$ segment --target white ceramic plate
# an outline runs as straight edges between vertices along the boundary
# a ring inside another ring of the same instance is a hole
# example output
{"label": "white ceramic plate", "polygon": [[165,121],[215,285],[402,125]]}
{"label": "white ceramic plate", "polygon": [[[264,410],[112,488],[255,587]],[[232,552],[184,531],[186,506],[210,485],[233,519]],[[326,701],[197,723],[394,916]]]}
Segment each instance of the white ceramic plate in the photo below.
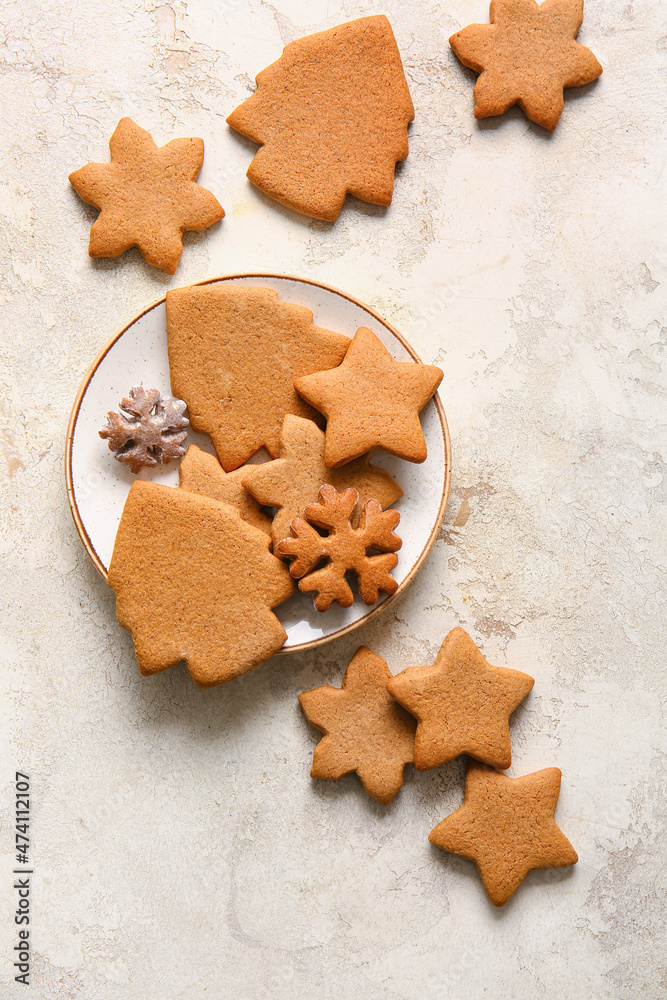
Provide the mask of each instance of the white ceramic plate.
{"label": "white ceramic plate", "polygon": [[[117,410],[120,400],[136,385],[170,391],[166,328],[166,309],[164,297],[140,313],[106,345],[87,372],[73,407],[67,434],[66,471],[68,494],[73,517],[86,549],[98,570],[106,578],[118,525],[129,489],[136,478],[116,459],[98,434],[109,410]],[[334,607],[323,614],[314,609],[312,596],[298,592],[275,611],[289,635],[281,653],[322,645],[364,624],[390,604],[415,577],[435,539],[446,507],[451,475],[451,446],[444,412],[437,394],[422,411],[421,419],[428,450],[426,462],[416,465],[375,450],[372,463],[391,472],[405,493],[396,506],[402,517],[397,530],[403,541],[394,575],[399,584],[398,591],[370,608],[358,599],[349,609]],[[399,361],[420,361],[401,335],[369,307],[343,293],[310,280],[268,274],[244,274],[211,279],[201,284],[224,282],[273,288],[283,300],[311,308],[315,324],[352,337],[360,326],[369,327]],[[170,486],[178,486],[177,462],[141,472],[138,478],[155,480]],[[192,442],[215,454],[209,438],[189,430],[186,445]],[[252,461],[264,461],[269,457],[262,451]]]}

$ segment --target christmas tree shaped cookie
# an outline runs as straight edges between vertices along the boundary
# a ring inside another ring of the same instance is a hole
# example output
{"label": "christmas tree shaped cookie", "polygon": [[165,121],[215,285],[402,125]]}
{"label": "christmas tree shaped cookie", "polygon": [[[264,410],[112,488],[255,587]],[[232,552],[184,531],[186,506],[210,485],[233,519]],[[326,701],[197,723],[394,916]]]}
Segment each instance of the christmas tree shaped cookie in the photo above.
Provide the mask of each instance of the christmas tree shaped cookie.
{"label": "christmas tree shaped cookie", "polygon": [[228,474],[224,471],[215,457],[194,445],[190,445],[178,469],[180,488],[192,493],[208,496],[232,505],[237,509],[244,520],[267,533],[271,533],[271,520],[261,509],[260,505],[243,487],[242,480],[254,466],[242,467]]}
{"label": "christmas tree shaped cookie", "polygon": [[373,204],[386,206],[391,203],[396,162],[408,156],[407,126],[415,115],[392,29],[386,17],[380,15],[362,18],[287,44],[280,59],[257,75],[257,92],[227,117],[232,128],[262,146],[251,163],[247,176],[259,189],[287,207],[311,217],[329,221],[336,219],[348,193]]}
{"label": "christmas tree shaped cookie", "polygon": [[281,301],[275,291],[262,287],[205,285],[185,287],[166,292],[169,363],[173,392],[187,403],[192,429],[210,434],[222,467],[228,472],[242,465],[263,446],[273,458],[278,453],[284,416],[288,413],[316,419],[318,414],[298,396],[293,383],[299,376],[339,366],[350,343],[349,337],[314,326],[310,309]]}
{"label": "christmas tree shaped cookie", "polygon": [[269,536],[241,519],[239,512],[227,504],[180,489],[140,481],[133,484],[123,510],[107,579],[116,594],[118,622],[132,633],[140,673],[152,675],[184,661],[197,687],[209,687],[225,683],[258,665],[282,648],[287,634],[271,609],[285,601],[294,590],[286,565],[269,552]]}

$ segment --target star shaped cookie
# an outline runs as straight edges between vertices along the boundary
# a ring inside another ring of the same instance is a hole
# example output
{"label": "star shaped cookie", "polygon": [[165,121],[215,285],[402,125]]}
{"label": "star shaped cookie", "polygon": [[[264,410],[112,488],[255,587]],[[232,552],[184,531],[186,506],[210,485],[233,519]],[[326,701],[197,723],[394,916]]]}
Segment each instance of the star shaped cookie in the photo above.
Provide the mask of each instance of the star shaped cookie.
{"label": "star shaped cookie", "polygon": [[404,494],[389,472],[370,466],[370,456],[366,455],[335,470],[328,469],[324,460],[325,433],[312,421],[289,414],[284,419],[278,455],[276,461],[244,467],[243,486],[262,505],[278,508],[271,527],[274,549],[278,542],[290,536],[290,527],[293,519],[303,516],[305,505],[317,502],[320,486],[330,484],[340,493],[350,487],[357,489],[359,501],[351,520],[353,527],[358,527],[361,509],[366,500],[374,497],[385,510]]}
{"label": "star shaped cookie", "polygon": [[278,454],[284,417],[289,413],[308,418],[319,417],[296,393],[293,382],[301,376],[339,366],[351,341],[348,337],[314,326],[310,309],[279,300],[277,293],[269,288],[215,284],[184,287],[166,292],[167,331],[171,384],[178,397],[186,401],[193,430],[210,434],[221,465],[228,472],[238,468],[263,446],[273,458]]}
{"label": "star shaped cookie", "polygon": [[271,610],[293,594],[293,583],[285,564],[269,552],[269,536],[241,519],[238,510],[228,504],[179,489],[143,481],[135,482],[128,495],[117,532],[107,581],[115,592],[118,623],[131,632],[141,674],[155,674],[184,661],[197,687],[221,685],[261,664],[282,647],[287,634]]}
{"label": "star shaped cookie", "polygon": [[386,687],[391,674],[385,661],[363,645],[356,653],[348,666],[340,689],[330,686],[323,686],[300,694],[299,701],[308,721],[325,735],[314,750],[311,777],[334,780],[354,770],[358,774],[367,793],[384,805],[394,797],[402,783],[405,764],[413,761],[415,722],[388,694]]}
{"label": "star shaped cookie", "polygon": [[409,667],[389,680],[388,689],[392,696],[418,719],[415,746],[415,767],[420,770],[426,770],[440,765],[464,753],[501,769],[507,769],[511,763],[511,747],[508,718],[532,688],[535,681],[530,676],[515,670],[493,666],[487,662],[473,641],[462,628],[454,628],[446,637],[433,665]]}
{"label": "star shaped cookie", "polygon": [[419,412],[435,392],[444,374],[439,368],[418,363],[396,361],[376,335],[362,326],[357,331],[341,365],[334,370],[296,378],[295,386],[299,394],[327,418],[324,458],[328,468],[336,468],[378,447],[401,458],[420,463],[426,459],[427,449],[419,418]]}
{"label": "star shaped cookie", "polygon": [[490,0],[490,24],[472,24],[451,36],[449,41],[459,60],[467,67],[480,74],[474,89],[475,115],[478,119],[503,113],[517,102],[529,119],[549,130],[555,129],[564,106],[563,88],[586,85],[602,74],[602,68],[592,51],[574,40],[583,21],[583,0],[546,0],[540,5],[533,0]]}
{"label": "star shaped cookie", "polygon": [[110,139],[111,163],[105,164],[92,162],[69,175],[69,180],[83,201],[101,211],[90,232],[89,255],[95,258],[119,256],[131,247],[138,247],[146,262],[173,275],[183,250],[182,235],[185,230],[204,230],[224,217],[224,211],[214,196],[206,189],[195,183],[203,162],[204,144],[200,138],[175,139],[158,149],[148,132],[128,118],[122,118]]}
{"label": "star shaped cookie", "polygon": [[471,760],[467,770],[464,801],[462,806],[433,829],[429,836],[430,842],[444,850],[470,859],[476,864],[487,894],[495,906],[501,906],[511,897],[531,869],[574,865],[578,859],[577,853],[553,819],[560,791],[561,771],[554,767],[513,779]]}
{"label": "star shaped cookie", "polygon": [[224,471],[215,457],[194,445],[190,445],[179,467],[179,485],[181,489],[228,503],[237,508],[243,519],[268,534],[271,534],[271,519],[262,511],[259,503],[243,488],[242,481],[252,467],[244,466],[230,473]]}

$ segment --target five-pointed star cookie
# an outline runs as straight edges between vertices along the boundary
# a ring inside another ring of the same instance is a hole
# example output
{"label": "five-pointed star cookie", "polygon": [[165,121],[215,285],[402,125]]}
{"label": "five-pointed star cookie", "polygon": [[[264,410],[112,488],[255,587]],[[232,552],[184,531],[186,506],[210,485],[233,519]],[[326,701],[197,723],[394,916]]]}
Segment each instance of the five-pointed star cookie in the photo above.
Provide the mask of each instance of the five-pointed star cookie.
{"label": "five-pointed star cookie", "polygon": [[533,687],[534,678],[515,670],[493,666],[487,662],[473,641],[462,628],[454,628],[446,637],[433,665],[410,667],[393,677],[388,685],[389,693],[418,719],[415,747],[415,767],[421,771],[441,765],[463,753],[502,769],[508,768],[512,760],[508,718]]}
{"label": "five-pointed star cookie", "polygon": [[243,486],[262,505],[278,508],[271,527],[274,549],[278,542],[290,535],[290,525],[295,518],[303,516],[305,505],[317,502],[320,486],[330,483],[339,493],[350,487],[358,491],[359,501],[351,520],[353,527],[358,527],[362,505],[370,498],[375,498],[385,510],[402,496],[402,490],[388,472],[371,466],[368,454],[336,470],[327,469],[324,459],[325,433],[312,421],[289,414],[285,418],[282,431],[278,458],[274,461],[244,468]]}
{"label": "five-pointed star cookie", "polygon": [[117,532],[107,581],[115,592],[118,623],[131,632],[140,672],[149,676],[184,661],[196,685],[204,688],[223,684],[261,664],[282,647],[287,634],[271,610],[293,594],[293,583],[285,564],[269,552],[269,535],[242,520],[238,510],[226,503],[179,489],[142,481],[134,483],[128,495]]}
{"label": "five-pointed star cookie", "polygon": [[363,645],[358,650],[348,666],[340,689],[330,686],[323,686],[300,694],[299,701],[307,719],[325,735],[314,750],[311,777],[323,779],[336,779],[356,770],[367,793],[381,803],[386,805],[394,796],[402,784],[404,765],[413,761],[415,721],[389,695],[386,686],[391,674],[385,661]]}
{"label": "five-pointed star cookie", "polygon": [[583,20],[583,0],[546,0],[539,6],[535,0],[490,0],[490,24],[472,24],[451,36],[449,41],[459,60],[467,67],[480,74],[474,89],[475,117],[480,118],[501,114],[517,102],[530,120],[550,130],[555,129],[564,106],[563,89],[591,83],[603,72],[593,52],[574,40]]}
{"label": "five-pointed star cookie", "polygon": [[554,821],[554,814],[560,791],[561,771],[554,767],[513,779],[471,760],[468,767],[463,805],[434,828],[429,835],[430,842],[443,850],[471,859],[477,866],[485,889],[493,904],[500,907],[511,897],[531,869],[574,865],[578,859],[577,853]]}
{"label": "five-pointed star cookie", "polygon": [[215,457],[203,451],[195,445],[190,445],[179,467],[179,486],[186,491],[212,497],[236,507],[244,520],[267,533],[271,534],[271,519],[261,509],[260,504],[243,488],[242,481],[252,467],[244,466],[230,473],[224,471]]}
{"label": "five-pointed star cookie", "polygon": [[310,309],[281,301],[274,290],[261,287],[216,284],[185,287],[166,292],[166,304],[169,361],[172,388],[178,386],[177,395],[186,401],[193,430],[210,434],[222,467],[229,472],[239,467],[263,446],[273,458],[278,454],[283,420],[287,413],[314,418],[318,416],[296,393],[293,382],[300,376],[339,366],[351,341],[347,336],[314,326]]}
{"label": "five-pointed star cookie", "polygon": [[195,183],[203,162],[204,144],[200,138],[175,139],[158,149],[148,132],[128,118],[122,118],[110,139],[111,163],[105,164],[92,162],[69,175],[69,179],[81,199],[101,211],[90,232],[89,255],[96,258],[118,256],[131,247],[138,247],[146,262],[173,275],[183,250],[182,235],[185,230],[204,230],[224,217],[224,210],[208,190]]}
{"label": "five-pointed star cookie", "polygon": [[418,413],[435,392],[443,376],[439,368],[418,363],[396,361],[377,336],[364,326],[357,330],[341,365],[332,371],[320,372],[296,379],[295,386],[300,395],[327,417],[324,459],[328,468],[335,468],[357,458],[376,447],[413,462],[423,462],[428,455]]}

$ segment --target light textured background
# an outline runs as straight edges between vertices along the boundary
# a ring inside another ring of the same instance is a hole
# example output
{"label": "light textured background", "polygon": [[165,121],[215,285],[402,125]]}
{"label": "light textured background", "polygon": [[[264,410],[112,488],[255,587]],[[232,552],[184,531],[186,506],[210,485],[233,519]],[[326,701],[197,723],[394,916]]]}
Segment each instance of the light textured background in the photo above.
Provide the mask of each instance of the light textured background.
{"label": "light textured background", "polygon": [[[588,0],[582,35],[606,68],[600,82],[570,95],[554,136],[528,123],[519,110],[478,125],[472,117],[472,81],[446,45],[449,33],[472,21],[487,21],[487,0],[392,0],[388,5],[417,112],[389,211],[349,201],[336,224],[312,222],[276,205],[251,188],[244,175],[254,147],[228,130],[224,117],[251,91],[253,77],[293,38],[381,8],[364,0],[194,0],[187,2],[4,0],[1,19],[0,222],[2,229],[2,586],[0,869],[0,994],[25,995],[12,981],[12,773],[17,766],[31,773],[35,878],[33,996],[87,1000],[261,1000],[467,1000],[471,998],[664,998],[666,752],[664,735],[666,502],[665,147],[667,20],[665,3]],[[113,598],[88,561],[67,509],[63,472],[64,429],[83,371],[108,337],[164,289],[211,275],[254,268],[290,272],[332,283],[372,304],[402,331],[426,360],[444,367],[443,397],[453,437],[454,486],[441,537],[419,577],[396,607],[363,631],[320,652],[276,659],[221,690],[198,692],[181,668],[147,680],[138,675],[129,636],[115,624]],[[564,770],[558,821],[581,855],[576,869],[532,874],[503,911],[488,904],[473,866],[430,847],[426,834],[462,800],[462,762],[419,775],[409,768],[404,788],[386,810],[365,797],[355,777],[317,784],[307,777],[315,736],[299,713],[296,693],[322,682],[338,683],[355,646],[365,641],[397,670],[432,658],[447,630],[466,626],[491,661],[530,672],[537,684],[512,724],[515,775],[555,764]],[[114,124],[127,113],[163,142],[175,136],[202,135],[207,148],[202,180],[229,213],[218,228],[190,236],[173,279],[145,265],[135,250],[114,261],[90,262],[87,231],[94,216],[67,185],[67,173],[91,159],[104,161]]]}

